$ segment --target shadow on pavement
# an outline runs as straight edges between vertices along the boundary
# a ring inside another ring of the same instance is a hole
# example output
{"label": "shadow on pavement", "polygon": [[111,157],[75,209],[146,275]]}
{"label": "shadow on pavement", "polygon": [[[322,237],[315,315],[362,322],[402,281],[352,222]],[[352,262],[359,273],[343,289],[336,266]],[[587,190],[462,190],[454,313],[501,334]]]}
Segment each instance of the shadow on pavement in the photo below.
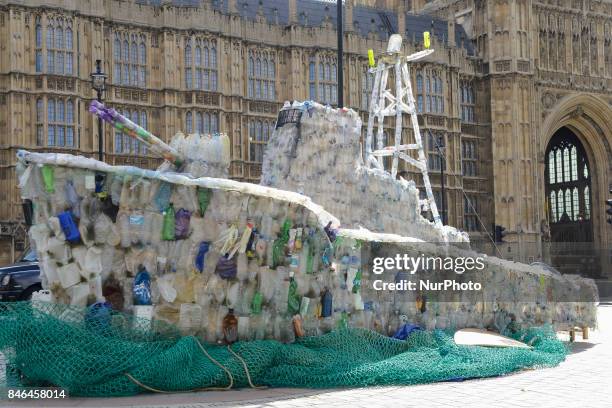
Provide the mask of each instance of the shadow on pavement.
{"label": "shadow on pavement", "polygon": [[588,350],[592,348],[597,345],[599,344],[597,343],[588,342],[582,341],[584,342],[578,342],[570,343],[570,350],[571,350],[570,354],[575,354],[583,352]]}

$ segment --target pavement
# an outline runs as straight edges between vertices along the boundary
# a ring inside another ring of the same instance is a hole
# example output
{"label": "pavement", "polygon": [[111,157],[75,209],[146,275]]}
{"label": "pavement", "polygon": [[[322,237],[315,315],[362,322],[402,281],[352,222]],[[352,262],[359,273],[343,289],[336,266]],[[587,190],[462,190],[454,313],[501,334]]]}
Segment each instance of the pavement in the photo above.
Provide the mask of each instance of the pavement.
{"label": "pavement", "polygon": [[[355,389],[325,390],[281,389],[215,391],[178,394],[146,394],[132,397],[107,399],[93,398],[70,398],[65,400],[23,401],[0,401],[0,406],[9,406],[17,408],[36,407],[74,407],[121,408],[125,407],[158,408],[250,407],[265,408],[336,407],[367,408],[383,406],[406,407],[507,407],[516,408],[577,406],[599,408],[612,408],[612,303],[599,305],[598,312],[599,328],[590,332],[589,340],[583,340],[579,334],[566,361],[553,368],[524,371],[506,376],[479,380],[439,383],[411,386],[375,387]],[[568,333],[559,333],[561,339],[568,341]]]}

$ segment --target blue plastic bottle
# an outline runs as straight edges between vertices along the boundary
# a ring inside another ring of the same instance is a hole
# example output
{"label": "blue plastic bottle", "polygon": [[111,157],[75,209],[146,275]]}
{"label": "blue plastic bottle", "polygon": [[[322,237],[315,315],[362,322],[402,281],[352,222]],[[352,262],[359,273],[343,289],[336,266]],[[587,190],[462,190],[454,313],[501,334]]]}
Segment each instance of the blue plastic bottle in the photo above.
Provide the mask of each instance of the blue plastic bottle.
{"label": "blue plastic bottle", "polygon": [[78,242],[80,239],[80,234],[77,226],[74,220],[72,213],[70,211],[66,211],[59,214],[58,217],[60,224],[65,236],[67,241],[74,243]]}
{"label": "blue plastic bottle", "polygon": [[88,328],[95,331],[99,331],[103,332],[109,328],[112,320],[111,311],[112,308],[110,303],[106,302],[96,302],[88,307],[87,312],[85,317],[85,321]]}
{"label": "blue plastic bottle", "polygon": [[210,247],[210,243],[204,241],[199,244],[198,252],[195,258],[195,266],[197,270],[201,273],[203,272],[205,264],[204,265],[205,257],[206,253],[208,252]]}
{"label": "blue plastic bottle", "polygon": [[147,270],[141,265],[139,271],[135,277],[133,284],[133,297],[134,305],[151,305],[151,281],[150,276]]}
{"label": "blue plastic bottle", "polygon": [[322,302],[321,317],[330,317],[332,314],[332,304],[333,302],[331,290],[327,289],[326,290],[322,297]]}

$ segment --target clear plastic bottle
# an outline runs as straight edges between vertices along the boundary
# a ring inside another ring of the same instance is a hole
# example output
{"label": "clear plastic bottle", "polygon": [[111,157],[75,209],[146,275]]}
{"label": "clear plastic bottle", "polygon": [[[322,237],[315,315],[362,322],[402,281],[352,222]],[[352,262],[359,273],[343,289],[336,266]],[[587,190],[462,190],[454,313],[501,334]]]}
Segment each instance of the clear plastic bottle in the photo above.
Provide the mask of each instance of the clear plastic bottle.
{"label": "clear plastic bottle", "polygon": [[302,263],[300,258],[300,254],[295,252],[294,252],[290,254],[289,259],[289,266],[291,270],[295,273],[299,272],[301,268],[300,267]]}
{"label": "clear plastic bottle", "polygon": [[399,310],[394,310],[389,319],[389,321],[387,331],[387,335],[392,336],[396,333],[401,324],[399,314]]}
{"label": "clear plastic bottle", "polygon": [[124,212],[119,214],[117,218],[117,222],[119,225],[119,232],[121,240],[121,247],[127,248],[131,246],[131,238],[129,221],[129,217],[127,213]]}
{"label": "clear plastic bottle", "polygon": [[309,258],[309,244],[307,240],[303,240],[302,247],[300,253],[299,274],[304,275],[308,273],[308,265],[310,261]]}
{"label": "clear plastic bottle", "polygon": [[142,242],[142,238],[144,234],[145,228],[145,218],[143,212],[139,210],[134,210],[129,215],[129,229],[132,243],[135,244]]}
{"label": "clear plastic bottle", "polygon": [[267,239],[266,252],[266,263],[271,269],[274,265],[274,258],[273,253],[274,245],[274,241],[269,239],[268,241]]}
{"label": "clear plastic bottle", "polygon": [[[115,205],[119,205],[123,186],[123,177],[118,175],[114,175],[111,184],[111,186],[110,190],[112,203]],[[147,196],[147,200],[143,203],[149,202],[149,198]]]}
{"label": "clear plastic bottle", "polygon": [[235,255],[237,258],[236,262],[237,264],[237,273],[236,278],[241,281],[245,281],[247,279],[248,271],[248,261],[246,253],[237,253],[239,254]]}
{"label": "clear plastic bottle", "polygon": [[293,343],[295,340],[295,334],[293,322],[292,318],[284,318],[279,316],[280,320],[280,337],[278,340],[284,343]]}
{"label": "clear plastic bottle", "polygon": [[273,222],[271,217],[269,215],[265,215],[262,217],[260,233],[262,237],[266,239],[270,239],[272,235]]}

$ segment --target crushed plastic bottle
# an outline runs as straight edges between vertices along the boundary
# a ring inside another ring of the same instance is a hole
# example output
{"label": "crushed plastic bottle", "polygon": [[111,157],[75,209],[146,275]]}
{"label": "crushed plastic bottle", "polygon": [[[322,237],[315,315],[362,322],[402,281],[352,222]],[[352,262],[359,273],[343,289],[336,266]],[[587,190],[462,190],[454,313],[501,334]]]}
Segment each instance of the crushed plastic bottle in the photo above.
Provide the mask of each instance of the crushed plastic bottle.
{"label": "crushed plastic bottle", "polygon": [[175,217],[175,239],[179,240],[188,238],[190,230],[190,226],[191,212],[183,208],[181,208],[176,212]]}
{"label": "crushed plastic bottle", "polygon": [[222,255],[219,259],[216,266],[215,273],[224,279],[232,279],[236,278],[237,272],[237,266],[235,257],[230,259],[227,255]]}
{"label": "crushed plastic bottle", "polygon": [[196,268],[201,274],[204,270],[205,262],[205,257],[208,252],[210,248],[210,243],[204,241],[199,244],[197,253],[195,257],[194,262]]}

